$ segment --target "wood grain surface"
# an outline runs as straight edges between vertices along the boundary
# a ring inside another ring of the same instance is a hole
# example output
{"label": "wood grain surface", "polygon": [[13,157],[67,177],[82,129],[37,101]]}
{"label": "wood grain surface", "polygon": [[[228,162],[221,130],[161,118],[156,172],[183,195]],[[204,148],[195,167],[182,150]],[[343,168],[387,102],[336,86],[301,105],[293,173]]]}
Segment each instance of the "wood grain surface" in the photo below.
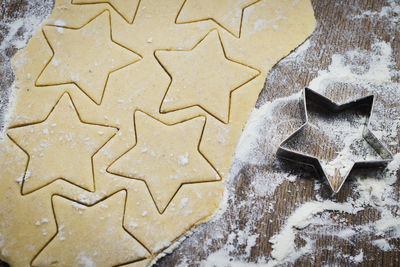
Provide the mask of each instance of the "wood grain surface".
{"label": "wood grain surface", "polygon": [[[371,51],[373,42],[380,40],[390,43],[393,50],[396,66],[400,69],[400,27],[394,27],[383,19],[373,19],[368,16],[360,20],[350,19],[355,15],[360,15],[363,10],[379,11],[386,2],[373,0],[366,1],[348,0],[340,1],[312,0],[317,23],[317,27],[310,40],[313,46],[308,49],[302,60],[290,61],[283,60],[275,66],[268,76],[264,88],[259,97],[257,106],[280,97],[288,96],[307,86],[311,80],[317,76],[319,70],[325,70],[331,63],[333,54],[343,54],[347,51],[356,49]],[[269,210],[269,203],[274,203],[273,212],[265,214],[261,220],[255,223],[258,227],[256,232],[259,236],[256,244],[251,250],[250,262],[270,255],[272,248],[268,240],[282,228],[286,218],[294,212],[295,208],[308,201],[315,199],[316,192],[313,188],[315,176],[313,171],[301,170],[295,173],[301,176],[294,182],[285,181],[277,188],[272,196],[265,198],[254,198],[249,185],[253,176],[271,172],[271,166],[253,166],[249,165],[242,169],[239,177],[232,178],[236,181],[235,192],[237,196],[233,202],[228,204],[227,210],[220,220],[200,227],[201,229],[182,243],[175,251],[158,262],[158,266],[174,266],[183,257],[191,259],[195,262],[205,260],[207,256],[221,248],[227,240],[231,229],[226,229],[225,238],[211,244],[206,244],[203,240],[208,240],[220,221],[230,221],[241,229],[245,228],[252,211],[235,208],[243,202],[252,202],[256,210]],[[347,266],[356,264],[341,255],[355,255],[362,249],[364,253],[363,266],[400,266],[400,254],[398,250],[385,252],[367,242],[372,237],[356,235],[349,240],[344,240],[335,236],[322,234],[315,237],[315,245],[318,249],[318,253],[304,256],[297,260],[294,265],[301,266]],[[369,207],[355,215],[332,212],[330,217],[334,220],[346,219],[347,224],[356,224],[361,225],[380,218],[380,213]],[[337,195],[332,196],[328,185],[324,181],[319,193],[324,199],[331,199],[338,202],[345,202],[348,196],[356,194],[351,175]],[[351,98],[353,89],[345,84],[337,84],[329,97],[338,102]],[[283,141],[291,132],[299,127],[299,124],[287,125],[281,129]],[[395,145],[388,147],[393,154],[399,152],[398,138]],[[300,110],[289,110],[293,117],[300,117]],[[391,243],[395,248],[400,248],[400,240],[396,239]],[[239,247],[237,254],[244,254],[245,246]],[[399,199],[398,180],[395,186],[397,200]],[[293,168],[292,164],[282,165],[289,170]],[[301,244],[303,240],[296,240]]]}
{"label": "wood grain surface", "polygon": [[[270,210],[251,224],[258,226],[253,234],[258,234],[257,242],[251,249],[248,261],[254,262],[263,257],[268,258],[272,250],[269,239],[281,229],[289,215],[303,203],[315,199],[317,192],[322,198],[344,203],[349,196],[356,194],[352,176],[347,180],[338,194],[332,196],[328,184],[322,180],[320,189],[314,189],[315,175],[312,170],[280,161],[279,167],[294,173],[299,177],[293,182],[285,181],[279,185],[271,196],[267,197],[256,196],[249,191],[253,190],[250,185],[253,175],[267,174],[277,166],[261,165],[248,165],[242,168],[238,176],[233,178],[235,198],[228,202],[227,210],[219,219],[201,226],[171,253],[157,262],[155,266],[176,266],[183,256],[195,265],[220,248],[226,243],[231,230],[229,224],[242,230],[254,217],[250,215],[256,210]],[[333,54],[344,54],[350,50],[371,50],[373,43],[380,40],[391,44],[397,70],[400,70],[400,26],[395,27],[383,18],[367,16],[361,19],[354,20],[353,17],[367,10],[378,11],[388,3],[382,0],[344,0],[340,1],[326,0],[312,0],[317,22],[316,30],[310,38],[312,45],[301,59],[291,61],[283,60],[274,66],[267,79],[258,101],[257,106],[280,97],[288,96],[308,86],[309,82],[318,75],[318,71],[327,69],[331,63]],[[364,256],[363,266],[400,266],[400,239],[393,239],[389,242],[395,249],[391,251],[384,251],[368,242],[373,236],[367,235],[355,235],[346,240],[321,232],[321,234],[313,237],[317,253],[300,257],[293,265],[304,266],[347,266],[356,264],[343,255],[356,255],[362,249]],[[343,223],[361,225],[380,218],[379,212],[372,208],[368,207],[354,215],[332,212],[328,215],[335,221],[343,219]],[[1,1],[0,19],[22,16],[26,0]],[[344,101],[351,98],[355,89],[345,84],[337,83],[329,96],[336,101]],[[300,108],[286,109],[290,116],[300,118],[293,123],[279,125],[283,140],[302,123]],[[221,229],[222,238],[215,239],[211,236],[222,221],[227,222],[228,227]],[[5,80],[0,79],[1,97],[6,98],[9,94],[3,90],[12,83],[12,79]],[[7,65],[9,60],[17,50],[11,46],[7,52],[7,58],[0,58],[0,65]],[[400,149],[397,138],[392,146],[385,143],[393,154],[398,153]],[[234,253],[245,254],[245,245],[238,243]],[[399,201],[399,178],[395,185],[395,199]],[[240,207],[242,202],[251,202],[255,209],[250,211],[246,206]],[[4,30],[0,28],[0,45],[3,40]],[[299,238],[296,244],[301,244],[305,242]],[[399,171],[396,176],[400,177]]]}

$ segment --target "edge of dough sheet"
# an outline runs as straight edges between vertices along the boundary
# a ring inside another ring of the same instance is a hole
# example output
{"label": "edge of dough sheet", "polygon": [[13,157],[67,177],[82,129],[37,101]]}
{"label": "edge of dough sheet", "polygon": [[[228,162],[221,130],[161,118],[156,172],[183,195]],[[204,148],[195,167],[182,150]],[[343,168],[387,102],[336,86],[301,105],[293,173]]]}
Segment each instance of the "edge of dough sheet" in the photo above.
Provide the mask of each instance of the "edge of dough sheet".
{"label": "edge of dough sheet", "polygon": [[[152,266],[156,264],[158,260],[173,252],[183,242],[193,234],[200,230],[200,226],[207,223],[211,223],[216,221],[222,217],[228,207],[227,203],[232,193],[230,191],[228,187],[230,182],[232,181],[232,176],[231,171],[227,176],[226,180],[223,181],[226,185],[224,189],[223,197],[220,204],[218,208],[212,215],[202,219],[192,226],[186,233],[179,237],[168,247],[162,251],[151,260],[148,266]],[[314,24],[314,29],[310,33],[308,37],[296,47],[274,64],[272,68],[267,72],[267,80],[270,71],[280,62],[284,59],[289,56],[293,53],[306,42],[310,39],[314,32],[316,28],[316,21]],[[232,159],[231,168],[234,161],[236,152],[238,145],[235,149],[235,153]],[[246,129],[248,120],[243,128],[242,133]],[[254,106],[250,113],[249,118],[254,109]],[[242,137],[241,134],[238,143],[239,144]]]}
{"label": "edge of dough sheet", "polygon": [[[223,196],[218,208],[209,216],[203,218],[198,221],[188,230],[174,241],[165,249],[155,254],[153,258],[149,258],[150,261],[149,266],[153,265],[160,259],[166,255],[171,253],[188,237],[200,229],[199,225],[209,222],[213,222],[219,219],[224,214],[228,207],[227,204],[229,198],[232,193],[229,189],[229,185],[232,181],[233,176],[229,173],[222,182],[225,184]],[[10,87],[9,101],[5,110],[3,128],[0,132],[0,146],[6,139],[6,132],[10,123],[10,120],[15,109],[17,97],[16,92],[16,74],[14,81]],[[14,74],[16,73],[15,59],[21,51],[27,47],[31,41],[30,39],[38,33],[46,23],[49,17],[53,12],[56,7],[54,3],[51,13],[47,15],[37,27],[25,46],[17,51],[17,52],[13,57],[11,61]],[[289,55],[306,41],[308,40],[314,31],[316,26],[314,11],[312,10],[313,19],[314,19],[313,23],[314,27],[303,41],[290,51],[279,59],[267,72],[267,80],[268,78],[268,74],[274,66],[280,62],[283,59]],[[241,139],[237,140],[235,151]],[[233,154],[231,162],[231,167],[235,157]],[[243,127],[241,133],[246,127],[246,123]],[[250,115],[254,107],[249,112]],[[0,258],[3,258],[1,254]]]}
{"label": "edge of dough sheet", "polygon": [[[233,176],[229,173],[225,181],[222,181],[226,184],[224,191],[223,198],[218,208],[211,216],[204,218],[193,225],[191,229],[190,229],[185,233],[181,236],[176,239],[171,245],[162,251],[152,259],[148,266],[153,266],[159,260],[165,256],[172,253],[176,249],[180,246],[179,245],[193,234],[200,230],[200,226],[207,223],[211,223],[216,221],[221,218],[223,214],[224,214],[228,207],[227,203],[232,193],[230,191],[228,187]],[[301,46],[311,37],[313,33],[311,33],[306,39],[289,53],[281,58],[274,66],[278,64],[279,62],[287,57],[293,53]],[[247,126],[248,125],[246,124],[242,131],[242,133]],[[238,142],[240,144],[240,138]],[[233,163],[235,157],[233,157]]]}
{"label": "edge of dough sheet", "polygon": [[32,37],[36,35],[38,31],[40,31],[42,27],[48,19],[55,7],[54,3],[52,8],[50,12],[50,13],[46,15],[43,19],[37,26],[34,30],[24,46],[22,48],[18,49],[14,55],[11,59],[11,63],[12,71],[14,75],[14,80],[8,89],[9,91],[9,96],[8,103],[6,103],[6,108],[4,109],[5,113],[3,119],[4,119],[3,123],[3,127],[1,131],[0,132],[0,146],[5,140],[6,134],[6,130],[7,130],[10,123],[11,116],[15,109],[17,97],[16,94],[16,82],[17,78],[16,73],[15,59],[18,55],[19,52],[23,50],[27,47]]}

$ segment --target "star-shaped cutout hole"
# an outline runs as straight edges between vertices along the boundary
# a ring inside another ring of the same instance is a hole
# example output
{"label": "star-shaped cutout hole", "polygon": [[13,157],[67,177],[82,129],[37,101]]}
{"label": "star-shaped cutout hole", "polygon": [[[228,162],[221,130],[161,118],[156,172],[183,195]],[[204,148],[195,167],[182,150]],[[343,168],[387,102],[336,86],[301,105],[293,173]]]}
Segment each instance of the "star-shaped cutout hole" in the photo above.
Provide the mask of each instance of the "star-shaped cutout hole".
{"label": "star-shaped cutout hole", "polygon": [[117,128],[87,123],[82,121],[69,95],[66,92],[58,101],[44,121],[10,129],[8,135],[28,156],[28,161],[25,174],[21,186],[21,193],[24,195],[37,190],[49,184],[58,179],[62,179],[91,192],[95,190],[93,170],[93,157],[101,147],[113,137],[117,133]]}
{"label": "star-shaped cutout hole", "polygon": [[277,152],[278,156],[283,158],[313,166],[319,175],[327,179],[331,188],[335,194],[338,192],[353,168],[360,167],[367,167],[384,166],[392,160],[392,155],[379,141],[368,128],[369,124],[369,118],[372,112],[374,98],[372,95],[339,105],[310,89],[306,88],[304,92],[304,101],[306,121],[302,126],[284,141],[281,144]]}
{"label": "star-shaped cutout hole", "polygon": [[240,38],[244,9],[260,1],[261,0],[217,0],[219,1],[211,0],[186,0],[183,5],[177,17],[176,24],[197,22],[207,20],[211,20],[223,28],[236,37]]}
{"label": "star-shaped cutout hole", "polygon": [[79,87],[87,96],[97,104],[101,104],[106,84],[110,73],[134,63],[141,59],[139,55],[128,49],[113,41],[111,35],[111,28],[109,11],[105,11],[80,28],[76,29],[66,27],[54,26],[45,26],[43,32],[49,45],[53,51],[53,55],[39,76],[36,81],[36,86],[46,86],[72,83]]}
{"label": "star-shaped cutout hole", "polygon": [[213,30],[200,41],[192,50],[186,51],[170,51],[158,50],[155,54],[160,63],[171,77],[172,80],[162,102],[160,109],[162,113],[174,111],[194,106],[199,106],[219,120],[224,123],[229,123],[230,105],[231,93],[235,90],[252,80],[260,74],[258,70],[230,59],[226,55],[217,30]]}
{"label": "star-shaped cutout hole", "polygon": [[73,0],[71,4],[108,4],[123,18],[124,18],[127,23],[132,24],[134,20],[139,6],[140,0]]}
{"label": "star-shaped cutout hole", "polygon": [[205,123],[205,117],[201,116],[190,119],[176,124],[168,125],[140,111],[136,111],[134,115],[134,123],[136,131],[136,144],[113,162],[107,170],[110,173],[121,176],[145,181],[151,195],[159,212],[163,213],[174,196],[182,185],[186,183],[194,183],[220,180],[220,176],[211,164],[199,150],[200,143]]}
{"label": "star-shaped cutout hole", "polygon": [[87,206],[82,204],[57,195],[53,196],[52,201],[55,218],[58,230],[56,234],[34,259],[32,263],[33,266],[53,266],[54,263],[58,266],[105,266],[116,266],[141,260],[150,255],[146,249],[132,236],[123,228],[123,221],[125,209],[126,191],[122,190],[103,200],[91,206]]}

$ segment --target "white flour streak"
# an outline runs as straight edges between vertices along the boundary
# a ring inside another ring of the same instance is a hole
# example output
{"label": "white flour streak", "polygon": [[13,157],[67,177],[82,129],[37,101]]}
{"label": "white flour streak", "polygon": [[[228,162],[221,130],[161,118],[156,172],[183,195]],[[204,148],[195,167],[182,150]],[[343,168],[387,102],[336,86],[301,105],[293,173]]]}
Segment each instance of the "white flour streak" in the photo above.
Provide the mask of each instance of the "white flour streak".
{"label": "white flour streak", "polygon": [[[345,203],[337,203],[327,200],[309,202],[302,205],[289,216],[284,227],[274,236],[270,240],[273,250],[271,255],[274,260],[270,263],[279,264],[286,262],[293,262],[298,256],[299,248],[305,254],[311,254],[316,249],[307,242],[308,249],[295,247],[294,241],[297,232],[304,240],[309,239],[313,230],[305,230],[304,228],[312,225],[312,221],[323,213],[334,211],[355,214],[368,206],[377,209],[381,214],[381,219],[362,226],[358,231],[358,235],[365,234],[383,236],[391,231],[391,238],[400,238],[400,219],[399,214],[393,214],[390,208],[400,205],[400,203],[393,199],[393,185],[397,178],[397,172],[400,166],[400,154],[396,154],[393,161],[388,166],[382,176],[361,177],[357,179],[355,191],[359,193],[359,197],[350,197]],[[334,55],[328,70],[320,71],[318,76],[309,84],[312,89],[322,92],[334,82],[343,82],[355,86],[361,86],[370,93],[378,94],[387,102],[399,103],[399,97],[389,98],[389,96],[399,96],[400,85],[392,81],[391,77],[397,73],[393,70],[392,51],[390,45],[384,42],[378,42],[373,45],[372,54],[364,51],[351,51],[346,55],[354,58],[368,56],[372,58],[364,73],[354,72],[351,65],[346,64],[344,55]],[[337,222],[317,220],[315,225],[331,227],[338,226],[342,227],[342,237],[351,236],[355,234],[351,226],[347,228]],[[392,249],[386,239],[373,240],[372,244],[377,246],[384,250]],[[360,262],[363,258],[363,254],[353,256],[353,261]],[[390,122],[397,126],[400,120],[397,116]],[[385,91],[376,92],[376,90],[383,86]],[[350,153],[346,149],[340,153]],[[391,130],[390,125],[387,129]],[[378,115],[381,115],[378,109]]]}
{"label": "white flour streak", "polygon": [[[270,255],[275,259],[279,261],[283,261],[299,249],[295,247],[296,228],[298,230],[303,229],[310,225],[314,216],[326,211],[336,211],[354,214],[358,212],[361,208],[355,208],[352,204],[348,203],[341,204],[328,200],[323,201],[317,201],[309,202],[304,204],[295,211],[288,219],[283,229],[278,234],[273,236],[270,240],[273,249]],[[310,252],[309,250],[304,252]]]}
{"label": "white flour streak", "polygon": [[[349,196],[346,202],[340,203],[330,200],[323,200],[318,194],[315,200],[301,204],[287,219],[283,227],[269,241],[272,245],[272,253],[267,258],[261,257],[257,261],[260,266],[273,266],[288,263],[293,263],[302,256],[317,253],[315,242],[316,238],[322,234],[328,234],[345,240],[356,236],[368,236],[367,241],[383,250],[395,249],[389,244],[388,239],[400,237],[400,214],[392,212],[392,207],[400,206],[399,202],[394,199],[393,185],[397,179],[397,172],[400,166],[400,154],[395,154],[394,159],[383,173],[359,176],[354,183],[353,191],[358,193]],[[317,77],[312,80],[309,87],[324,94],[334,83],[344,83],[360,90],[354,98],[358,98],[362,93],[379,95],[380,101],[393,104],[396,108],[400,102],[400,85],[391,78],[400,74],[394,67],[391,44],[377,40],[370,51],[353,50],[346,53],[333,55],[332,62],[327,70],[319,71]],[[248,164],[259,166],[266,164],[273,167],[276,163],[274,154],[278,144],[285,138],[279,132],[279,124],[289,120],[294,124],[302,124],[301,120],[288,117],[283,117],[279,110],[282,106],[296,104],[301,97],[300,93],[296,93],[289,96],[275,99],[254,110],[251,115],[243,132],[236,150],[230,177],[236,177],[241,169]],[[394,144],[398,144],[398,129],[400,125],[399,110],[395,109],[391,114],[385,111],[381,102],[377,101],[375,105],[374,115],[372,119],[372,129],[377,131],[379,136],[395,139]],[[226,245],[211,255],[202,264],[206,266],[243,266],[246,261],[244,257],[233,257],[235,249],[232,242],[239,234],[251,236],[252,232],[250,227],[243,232],[238,229],[233,229]],[[293,180],[297,177],[288,174],[279,169],[253,175],[251,183],[253,190],[248,190],[259,196],[267,196],[272,195],[277,187],[285,180]],[[382,215],[379,220],[369,222],[364,225],[348,225],[336,215],[342,213],[356,215],[368,207],[375,209]],[[361,249],[354,255],[342,255],[353,263],[360,263],[365,259],[364,254]],[[350,157],[350,151],[346,146],[341,153],[343,157]],[[368,62],[365,66],[360,67],[356,61],[361,58]],[[296,237],[302,239],[305,243],[300,247],[295,244]],[[251,207],[251,203],[241,203],[240,205]],[[303,49],[296,49],[299,54],[305,53]],[[320,189],[317,180],[315,190]],[[293,54],[288,60],[298,57]],[[310,43],[305,43],[306,51]],[[333,220],[329,215],[336,214]],[[236,196],[231,195],[232,202]],[[251,243],[250,237],[246,242]],[[232,184],[228,184],[229,191]]]}
{"label": "white flour streak", "polygon": [[365,11],[360,14],[362,15],[358,15],[354,17],[358,19],[359,19],[377,16],[380,18],[386,19],[392,23],[393,24],[397,24],[400,20],[400,2],[397,0],[389,0],[387,1],[388,5],[383,7],[382,7],[380,11]]}

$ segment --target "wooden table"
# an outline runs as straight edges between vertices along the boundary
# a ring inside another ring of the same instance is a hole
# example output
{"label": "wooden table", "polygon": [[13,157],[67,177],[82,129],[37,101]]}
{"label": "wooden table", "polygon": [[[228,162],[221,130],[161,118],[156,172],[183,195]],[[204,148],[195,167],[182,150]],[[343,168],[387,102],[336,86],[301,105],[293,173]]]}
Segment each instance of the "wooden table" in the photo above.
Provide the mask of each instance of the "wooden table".
{"label": "wooden table", "polygon": [[[354,49],[371,50],[371,45],[377,40],[382,40],[391,44],[396,62],[396,69],[400,69],[400,26],[394,27],[383,18],[366,16],[362,19],[352,20],[351,16],[358,15],[367,10],[379,12],[383,5],[388,5],[383,1],[366,0],[362,1],[353,0],[338,1],[312,0],[318,27],[310,38],[311,46],[301,60],[289,61],[284,60],[277,64],[270,73],[258,100],[257,106],[300,90],[309,84],[311,80],[317,76],[319,70],[325,70],[332,63],[332,55],[341,54]],[[168,255],[159,261],[159,266],[172,266],[179,262],[183,256],[196,262],[206,259],[208,255],[222,247],[227,241],[230,231],[229,227],[223,232],[224,238],[220,239],[210,237],[219,223],[226,221],[232,224],[231,228],[238,229],[243,229],[250,223],[249,219],[254,218],[251,213],[269,209],[269,204],[273,202],[274,210],[255,222],[251,222],[257,230],[253,232],[259,234],[256,244],[251,250],[249,261],[255,261],[261,257],[270,255],[272,248],[268,240],[283,227],[286,218],[300,205],[315,198],[317,192],[324,198],[340,202],[346,201],[347,197],[356,194],[351,177],[343,186],[339,194],[332,196],[327,183],[323,182],[320,190],[314,191],[315,176],[313,172],[302,171],[294,172],[300,177],[294,182],[284,181],[270,197],[254,197],[249,186],[254,175],[267,174],[272,171],[271,166],[255,166],[249,165],[242,169],[239,177],[233,178],[237,181],[234,190],[237,196],[220,219],[215,222],[202,226],[199,231],[183,242],[172,254]],[[357,255],[362,248],[364,255],[363,266],[400,266],[400,251],[389,251],[385,252],[367,242],[370,237],[356,235],[349,240],[344,240],[334,236],[322,234],[314,237],[317,253],[299,258],[295,264],[301,266],[341,265],[339,266],[355,265],[342,255]],[[355,215],[343,214],[336,212],[329,213],[333,220],[345,219],[347,224],[354,224],[361,225],[369,221],[380,218],[380,214],[372,208],[367,208]],[[241,202],[251,202],[255,210],[240,209]],[[400,147],[397,138],[395,146],[390,146],[390,150],[394,154],[399,152]],[[337,85],[337,92],[345,92],[351,90],[344,85]],[[245,246],[238,246],[236,254],[245,255]],[[400,240],[396,239],[391,244],[395,247],[400,248]],[[292,130],[280,129],[287,136]],[[341,94],[331,96],[337,100],[341,100]],[[297,240],[298,244],[305,243],[301,240]],[[204,240],[214,240],[211,244]],[[238,258],[235,254],[233,259]],[[398,180],[395,187],[399,185]],[[397,189],[397,200],[399,195]]]}
{"label": "wooden table", "polygon": [[[197,232],[191,235],[173,252],[158,261],[157,266],[173,266],[180,262],[184,256],[187,260],[186,263],[197,263],[222,247],[226,243],[230,232],[245,228],[251,222],[253,234],[258,234],[257,242],[251,249],[249,257],[245,257],[247,261],[253,262],[262,257],[268,258],[272,248],[268,240],[282,228],[288,216],[303,203],[313,200],[318,193],[322,198],[342,202],[346,201],[347,197],[356,194],[353,180],[350,178],[344,185],[338,195],[332,196],[327,184],[323,180],[320,189],[314,189],[315,177],[314,172],[301,168],[295,168],[291,165],[283,163],[281,167],[292,171],[298,178],[293,182],[285,181],[277,187],[273,194],[267,197],[255,196],[250,185],[253,176],[271,173],[273,167],[267,165],[261,166],[248,165],[242,168],[238,176],[232,178],[234,182],[232,190],[236,195],[228,203],[227,211],[216,221],[200,226]],[[358,15],[367,10],[379,12],[386,2],[382,0],[346,0],[340,1],[312,0],[318,24],[310,40],[311,46],[299,60],[284,60],[278,63],[270,73],[257,104],[259,106],[274,99],[292,94],[308,85],[311,80],[317,76],[319,70],[325,70],[331,63],[333,54],[343,54],[353,49],[368,50],[377,39],[391,44],[397,70],[400,70],[400,24],[393,26],[384,17],[374,16],[366,16],[361,19],[354,19],[354,15]],[[301,266],[338,265],[342,266],[353,265],[353,262],[343,255],[356,255],[362,249],[364,256],[363,266],[400,266],[400,239],[391,240],[391,245],[397,249],[385,252],[367,242],[371,237],[370,235],[352,236],[350,240],[345,240],[333,235],[322,234],[312,237],[315,241],[316,253],[300,257],[295,264]],[[342,219],[344,224],[360,225],[381,217],[378,211],[367,206],[364,210],[354,215],[332,212],[328,215],[335,221]],[[23,16],[26,0],[11,0],[1,2],[0,19]],[[337,94],[331,96],[339,101],[345,92],[352,89],[343,84],[337,84]],[[231,255],[233,259],[240,259],[245,253],[245,245],[236,242],[235,255]],[[11,47],[7,49],[6,58],[0,58],[0,65],[8,64],[7,61],[17,50]],[[4,91],[13,81],[0,79],[1,95],[7,95]],[[296,126],[281,128],[282,135],[281,142]],[[393,154],[398,153],[400,149],[398,137],[395,145],[387,146]],[[398,180],[395,185],[396,197],[399,201]],[[249,209],[247,205],[239,205],[244,202],[251,203],[254,209]],[[254,216],[253,212],[258,212],[267,211],[261,216]],[[219,229],[220,237],[212,237],[216,233],[215,229]],[[299,238],[296,242],[300,245],[305,242]],[[11,70],[0,70],[5,73]],[[0,37],[1,45],[3,33]],[[396,176],[400,177],[399,171]]]}

